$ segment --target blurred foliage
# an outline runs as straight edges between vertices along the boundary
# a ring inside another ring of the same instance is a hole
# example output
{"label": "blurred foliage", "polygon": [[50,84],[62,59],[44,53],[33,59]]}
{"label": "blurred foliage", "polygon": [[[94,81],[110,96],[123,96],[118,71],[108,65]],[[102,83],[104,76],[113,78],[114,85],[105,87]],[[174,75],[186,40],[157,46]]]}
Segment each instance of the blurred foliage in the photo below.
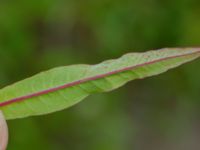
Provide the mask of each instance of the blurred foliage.
{"label": "blurred foliage", "polygon": [[[2,87],[42,71],[53,67],[78,63],[85,63],[94,64],[106,59],[118,57],[127,52],[142,51],[167,47],[199,46],[200,42],[200,1],[196,0],[168,0],[164,1],[154,0],[87,0],[83,1],[79,0],[59,0],[55,1],[51,0],[20,0],[16,1],[10,0],[0,0],[0,87]],[[35,117],[18,120],[9,121],[10,137],[9,150],[67,150],[170,150],[195,150],[200,149],[199,139],[200,137],[200,103],[199,99],[200,79],[199,81],[200,71],[199,69],[200,61],[195,62],[160,76],[142,80],[135,81],[122,88],[108,94],[99,94],[91,96],[79,104],[69,109],[60,112],[39,117]]]}

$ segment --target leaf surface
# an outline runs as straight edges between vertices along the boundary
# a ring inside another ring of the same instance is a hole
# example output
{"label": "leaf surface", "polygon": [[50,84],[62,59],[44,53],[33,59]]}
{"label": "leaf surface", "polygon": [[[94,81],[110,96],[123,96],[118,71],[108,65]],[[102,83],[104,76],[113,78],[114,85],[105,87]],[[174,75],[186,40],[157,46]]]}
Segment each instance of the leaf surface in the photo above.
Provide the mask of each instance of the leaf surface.
{"label": "leaf surface", "polygon": [[0,110],[2,110],[7,120],[8,119],[22,118],[29,116],[46,114],[67,108],[79,102],[91,94],[95,93],[111,91],[123,85],[129,81],[136,79],[139,79],[155,75],[162,73],[170,69],[200,57],[200,48],[167,48],[165,49],[150,51],[142,53],[129,53],[117,59],[109,60],[96,65],[74,65],[55,68],[38,74],[34,76],[6,87],[0,90]]}

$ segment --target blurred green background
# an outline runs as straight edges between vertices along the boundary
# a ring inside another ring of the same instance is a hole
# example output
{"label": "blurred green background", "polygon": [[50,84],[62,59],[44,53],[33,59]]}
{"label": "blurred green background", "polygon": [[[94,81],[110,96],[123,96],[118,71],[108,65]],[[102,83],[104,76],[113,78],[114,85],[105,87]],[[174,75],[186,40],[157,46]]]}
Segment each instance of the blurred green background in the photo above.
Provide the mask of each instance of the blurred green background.
{"label": "blurred green background", "polygon": [[[1,88],[7,85],[30,76],[39,72],[45,70],[58,66],[83,63],[93,64],[98,63],[106,59],[114,58],[118,57],[127,52],[143,51],[165,47],[197,47],[200,43],[200,1],[196,0],[122,0],[20,0],[16,1],[12,0],[0,0],[0,86]],[[93,95],[77,105],[66,110],[45,116],[33,117],[18,120],[8,121],[10,133],[10,138],[8,150],[200,150],[200,79],[199,60],[191,63],[159,76],[132,82],[121,88],[110,93]]]}

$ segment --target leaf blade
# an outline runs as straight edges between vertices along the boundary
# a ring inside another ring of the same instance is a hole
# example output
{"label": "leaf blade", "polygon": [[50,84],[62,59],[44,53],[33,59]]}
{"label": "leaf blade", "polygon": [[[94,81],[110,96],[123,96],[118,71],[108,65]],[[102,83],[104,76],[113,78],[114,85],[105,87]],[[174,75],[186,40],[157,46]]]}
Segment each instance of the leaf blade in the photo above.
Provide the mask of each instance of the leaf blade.
{"label": "leaf blade", "polygon": [[118,59],[106,61],[96,65],[75,65],[63,67],[59,67],[39,74],[10,86],[0,90],[0,108],[4,113],[7,119],[11,119],[18,118],[35,115],[39,115],[49,113],[63,109],[71,106],[77,103],[89,95],[93,93],[110,91],[119,87],[130,81],[135,79],[142,78],[154,75],[159,74],[173,68],[197,58],[200,56],[200,49],[194,48],[179,49],[173,48],[175,49],[164,49],[155,51],[151,51],[143,53],[133,53],[127,54]]}

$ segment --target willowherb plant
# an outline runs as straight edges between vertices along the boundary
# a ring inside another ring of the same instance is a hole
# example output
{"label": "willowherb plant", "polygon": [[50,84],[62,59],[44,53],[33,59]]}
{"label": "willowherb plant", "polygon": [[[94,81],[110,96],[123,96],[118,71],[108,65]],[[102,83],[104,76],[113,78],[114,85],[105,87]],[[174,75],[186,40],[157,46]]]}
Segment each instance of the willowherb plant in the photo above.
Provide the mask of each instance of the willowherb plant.
{"label": "willowherb plant", "polygon": [[136,79],[139,79],[155,75],[162,73],[170,69],[200,57],[200,48],[168,48],[159,50],[150,51],[143,53],[130,53],[125,55],[118,59],[109,60],[96,65],[86,65],[84,64],[67,66],[55,68],[38,74],[32,77],[6,87],[0,90],[0,110],[2,110],[7,120],[8,119],[12,119],[25,117],[29,116],[46,114],[67,108],[79,102],[91,94],[95,93],[111,91],[123,85],[129,81]]}

